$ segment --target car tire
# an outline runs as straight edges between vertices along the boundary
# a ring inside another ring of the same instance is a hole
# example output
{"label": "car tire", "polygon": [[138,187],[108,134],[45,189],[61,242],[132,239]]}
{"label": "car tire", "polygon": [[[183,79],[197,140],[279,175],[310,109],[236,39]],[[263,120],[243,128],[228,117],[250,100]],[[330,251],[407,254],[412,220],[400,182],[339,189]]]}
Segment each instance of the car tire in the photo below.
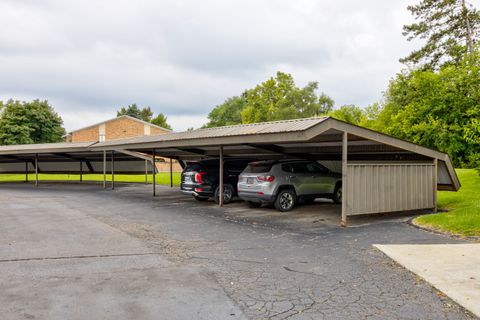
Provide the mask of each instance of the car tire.
{"label": "car tire", "polygon": [[202,202],[208,200],[208,197],[194,196],[193,196],[195,200]]}
{"label": "car tire", "polygon": [[342,186],[341,184],[337,184],[335,187],[334,192],[332,198],[333,202],[337,204],[341,204],[342,202]]}
{"label": "car tire", "polygon": [[296,203],[296,196],[294,191],[290,189],[284,189],[279,192],[276,198],[274,205],[276,209],[280,211],[285,212],[289,211],[293,209]]}
{"label": "car tire", "polygon": [[[234,197],[234,189],[232,185],[228,184],[224,184],[223,189],[223,204],[226,204],[231,203]],[[219,187],[217,187],[215,191],[214,198],[215,201],[218,205],[219,201]]]}
{"label": "car tire", "polygon": [[259,202],[247,201],[247,203],[248,207],[253,208],[260,208],[262,204],[263,203]]}

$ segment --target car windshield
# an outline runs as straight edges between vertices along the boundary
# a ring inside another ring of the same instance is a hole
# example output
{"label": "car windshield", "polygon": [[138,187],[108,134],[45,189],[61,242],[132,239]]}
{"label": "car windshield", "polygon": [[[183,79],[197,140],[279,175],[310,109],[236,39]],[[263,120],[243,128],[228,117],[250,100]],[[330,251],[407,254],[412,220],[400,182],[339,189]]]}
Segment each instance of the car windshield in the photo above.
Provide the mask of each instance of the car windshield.
{"label": "car windshield", "polygon": [[263,161],[261,162],[254,162],[249,164],[244,171],[244,173],[262,173],[269,172],[275,162],[276,161]]}

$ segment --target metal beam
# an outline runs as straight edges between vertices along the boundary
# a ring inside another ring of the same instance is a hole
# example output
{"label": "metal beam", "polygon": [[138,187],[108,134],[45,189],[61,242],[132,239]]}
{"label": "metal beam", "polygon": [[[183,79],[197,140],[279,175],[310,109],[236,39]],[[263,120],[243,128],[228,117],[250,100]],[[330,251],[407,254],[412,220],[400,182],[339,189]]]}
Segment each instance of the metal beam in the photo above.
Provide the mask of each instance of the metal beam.
{"label": "metal beam", "polygon": [[224,170],[223,151],[223,146],[220,146],[219,149],[219,187],[218,185],[219,191],[219,206],[222,207],[223,205],[223,195],[224,175]]}
{"label": "metal beam", "polygon": [[146,154],[134,151],[124,150],[115,150],[116,152],[132,156],[133,157],[140,158],[138,159],[143,159],[148,161],[152,161],[152,157]]}
{"label": "metal beam", "polygon": [[148,160],[145,160],[145,185],[149,184],[148,183]]}
{"label": "metal beam", "polygon": [[153,193],[154,198],[156,195],[156,158],[155,149],[153,149],[152,152],[152,177]]}
{"label": "metal beam", "polygon": [[38,166],[38,154],[35,154],[35,188],[38,189],[38,175],[39,171]]}
{"label": "metal beam", "polygon": [[28,166],[28,161],[25,161],[25,182],[28,182],[29,180],[28,175],[29,171]]}
{"label": "metal beam", "polygon": [[114,169],[115,163],[115,158],[114,151],[111,151],[111,189],[114,190],[115,188],[115,173]]}
{"label": "metal beam", "polygon": [[198,148],[175,148],[178,150],[194,154],[202,155],[202,156],[206,155],[206,151]]}
{"label": "metal beam", "polygon": [[103,189],[106,190],[106,152],[104,149],[103,154]]}
{"label": "metal beam", "polygon": [[433,171],[432,187],[433,189],[433,203],[434,207],[433,208],[433,212],[437,213],[437,192],[438,186],[437,188],[438,166],[438,159],[435,158],[433,161],[434,166]]}
{"label": "metal beam", "polygon": [[172,166],[173,168],[172,158],[170,158],[170,187],[173,188],[173,170]]}
{"label": "metal beam", "polygon": [[93,166],[92,166],[90,161],[86,160],[85,161],[86,166],[87,164],[87,168],[88,168],[90,173],[94,173],[94,169]]}
{"label": "metal beam", "polygon": [[292,153],[286,152],[284,148],[276,145],[267,145],[261,144],[263,145],[251,144],[245,144],[247,145],[254,148],[267,151],[274,153],[283,155],[291,158],[295,158],[307,160],[316,160],[315,158],[308,154],[304,153]]}
{"label": "metal beam", "polygon": [[347,186],[347,181],[348,177],[347,173],[348,167],[347,168],[348,146],[348,134],[346,131],[343,133],[342,154],[342,196],[341,201],[342,199],[341,218],[341,226],[346,228],[347,224],[347,191],[348,193]]}

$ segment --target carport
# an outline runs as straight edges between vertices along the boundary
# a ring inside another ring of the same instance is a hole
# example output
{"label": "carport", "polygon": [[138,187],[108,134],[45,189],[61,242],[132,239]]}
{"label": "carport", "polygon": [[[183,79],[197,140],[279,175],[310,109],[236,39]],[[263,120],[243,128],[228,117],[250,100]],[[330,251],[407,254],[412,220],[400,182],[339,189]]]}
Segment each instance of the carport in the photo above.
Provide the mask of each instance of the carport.
{"label": "carport", "polygon": [[[329,117],[302,119],[201,129],[183,132],[110,141],[91,145],[87,148],[98,155],[104,152],[149,154],[153,159],[157,156],[181,160],[193,160],[209,158],[220,158],[220,205],[222,205],[223,161],[224,157],[251,157],[259,159],[305,159],[318,161],[333,171],[341,172],[343,193],[341,225],[346,226],[348,216],[364,214],[381,213],[427,209],[436,211],[436,190],[459,190],[460,184],[448,155],[438,151],[424,147]],[[152,190],[155,196],[155,183]]]}
{"label": "carport", "polygon": [[28,175],[34,173],[35,175],[34,185],[37,189],[39,185],[38,175],[41,173],[58,174],[78,174],[80,183],[83,181],[83,175],[87,173],[92,173],[103,174],[103,188],[107,190],[107,172],[112,175],[111,184],[111,189],[115,189],[115,173],[124,174],[145,174],[145,183],[147,183],[147,175],[151,173],[155,177],[156,170],[152,164],[153,158],[149,155],[125,150],[118,151],[94,151],[89,148],[97,142],[84,142],[80,143],[54,143],[22,145],[0,146],[0,174],[4,173],[15,174],[25,174],[25,180],[27,183],[29,179]]}

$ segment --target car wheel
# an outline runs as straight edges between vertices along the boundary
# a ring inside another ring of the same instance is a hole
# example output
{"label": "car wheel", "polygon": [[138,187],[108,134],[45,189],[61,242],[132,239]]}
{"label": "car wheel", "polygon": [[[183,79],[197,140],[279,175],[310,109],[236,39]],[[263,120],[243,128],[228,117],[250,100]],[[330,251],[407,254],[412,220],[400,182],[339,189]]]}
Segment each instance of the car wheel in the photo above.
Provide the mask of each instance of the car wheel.
{"label": "car wheel", "polygon": [[296,201],[296,195],[295,195],[294,191],[290,190],[291,189],[287,189],[279,192],[278,194],[274,205],[277,210],[284,212],[292,210],[295,205]]}
{"label": "car wheel", "polygon": [[262,203],[260,202],[247,201],[247,203],[248,207],[253,208],[257,208],[261,207]]}
{"label": "car wheel", "polygon": [[194,199],[198,201],[202,201],[200,202],[208,200],[208,197],[194,196]]}
{"label": "car wheel", "polygon": [[334,193],[332,198],[334,202],[334,203],[339,204],[343,203],[342,202],[342,188],[341,184],[337,184],[334,190]]}
{"label": "car wheel", "polygon": [[[231,202],[233,199],[234,195],[234,191],[233,186],[229,184],[225,184],[223,187],[223,204],[227,204]],[[216,203],[219,203],[219,187],[217,187],[215,191],[214,198]]]}

